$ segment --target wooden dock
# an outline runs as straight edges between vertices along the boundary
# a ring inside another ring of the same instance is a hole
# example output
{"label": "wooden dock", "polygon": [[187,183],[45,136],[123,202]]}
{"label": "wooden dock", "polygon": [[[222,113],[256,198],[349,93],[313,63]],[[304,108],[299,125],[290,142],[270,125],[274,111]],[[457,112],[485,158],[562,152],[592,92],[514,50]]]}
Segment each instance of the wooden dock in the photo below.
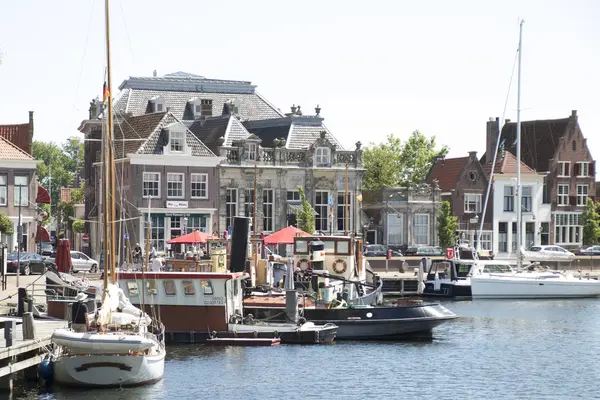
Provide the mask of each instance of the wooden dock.
{"label": "wooden dock", "polygon": [[[45,357],[50,346],[50,340],[52,333],[57,329],[67,327],[67,322],[62,320],[40,319],[34,319],[35,339],[24,339],[23,326],[23,319],[20,317],[0,316],[0,330],[2,333],[0,339],[0,389],[8,390],[12,390],[12,384],[16,374],[22,371],[31,372],[31,377],[35,376],[34,369]],[[16,326],[13,332],[13,338],[12,345],[8,347],[4,332],[8,321],[16,321]]]}

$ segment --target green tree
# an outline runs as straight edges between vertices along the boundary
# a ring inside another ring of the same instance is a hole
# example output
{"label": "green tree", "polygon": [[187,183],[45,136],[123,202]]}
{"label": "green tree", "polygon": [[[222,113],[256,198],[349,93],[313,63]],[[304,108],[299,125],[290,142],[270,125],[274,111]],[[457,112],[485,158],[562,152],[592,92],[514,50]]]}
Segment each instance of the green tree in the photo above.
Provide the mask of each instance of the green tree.
{"label": "green tree", "polygon": [[298,228],[310,234],[315,234],[315,217],[313,213],[313,209],[309,202],[306,198],[306,195],[303,187],[299,186],[297,188],[299,192],[301,201],[300,208],[296,213],[296,216],[298,224]]}
{"label": "green tree", "polygon": [[72,227],[73,231],[77,233],[84,233],[85,229],[85,222],[82,220],[75,220],[74,222],[73,220]]}
{"label": "green tree", "polygon": [[449,201],[441,201],[441,208],[438,214],[437,225],[439,244],[442,248],[453,247],[455,243],[456,236],[456,232],[458,229],[458,221],[457,217],[451,215],[451,209]]}
{"label": "green tree", "polygon": [[600,215],[598,212],[598,205],[593,202],[589,197],[586,203],[586,210],[582,215],[583,237],[583,245],[592,245],[597,243],[600,238]]}
{"label": "green tree", "polygon": [[0,232],[6,235],[11,235],[14,233],[12,221],[6,216],[4,214],[0,214]]}
{"label": "green tree", "polygon": [[432,166],[434,161],[437,156],[445,156],[448,152],[448,147],[444,145],[440,149],[436,149],[435,135],[429,138],[419,131],[415,130],[404,144],[399,157],[400,169],[400,185],[408,187],[423,182]]}

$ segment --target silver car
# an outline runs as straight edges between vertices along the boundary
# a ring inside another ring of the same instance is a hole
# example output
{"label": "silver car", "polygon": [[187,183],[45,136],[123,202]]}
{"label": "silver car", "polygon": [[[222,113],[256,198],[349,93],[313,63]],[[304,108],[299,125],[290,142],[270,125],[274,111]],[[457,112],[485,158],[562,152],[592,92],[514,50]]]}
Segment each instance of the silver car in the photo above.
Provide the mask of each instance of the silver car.
{"label": "silver car", "polygon": [[99,264],[96,260],[89,258],[86,254],[76,251],[71,251],[72,267],[73,267],[72,272],[76,273],[80,271],[88,271],[92,273],[98,272],[98,264]]}

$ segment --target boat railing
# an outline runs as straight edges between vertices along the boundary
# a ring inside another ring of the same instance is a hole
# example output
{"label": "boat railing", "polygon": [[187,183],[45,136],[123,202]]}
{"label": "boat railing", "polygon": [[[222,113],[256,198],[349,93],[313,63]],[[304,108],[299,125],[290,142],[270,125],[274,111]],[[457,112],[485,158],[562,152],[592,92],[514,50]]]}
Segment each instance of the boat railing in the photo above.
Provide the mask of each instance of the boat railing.
{"label": "boat railing", "polygon": [[349,305],[368,305],[377,304],[382,296],[383,280],[379,279],[378,287],[369,293],[363,296],[353,299],[346,300]]}

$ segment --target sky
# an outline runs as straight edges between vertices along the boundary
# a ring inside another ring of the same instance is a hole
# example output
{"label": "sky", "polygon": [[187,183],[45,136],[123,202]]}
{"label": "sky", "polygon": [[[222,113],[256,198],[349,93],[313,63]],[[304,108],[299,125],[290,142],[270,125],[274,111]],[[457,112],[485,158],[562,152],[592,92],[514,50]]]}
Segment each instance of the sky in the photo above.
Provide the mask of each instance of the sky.
{"label": "sky", "polygon": [[[575,109],[592,155],[600,158],[600,24],[600,2],[581,0],[505,0],[501,1],[455,0],[390,1],[314,0],[295,1],[115,0],[111,1],[111,34],[113,93],[128,76],[151,76],[155,69],[159,75],[183,71],[211,78],[253,81],[259,93],[286,113],[292,104],[301,105],[304,114],[313,114],[318,103],[327,126],[346,148],[360,140],[364,145],[384,141],[390,133],[404,140],[416,129],[450,147],[450,157],[464,156],[470,151],[485,152],[485,125],[490,117],[502,117],[507,97],[506,118],[516,121],[517,73],[509,90],[519,36],[519,19],[525,19],[523,30],[521,120],[567,118]],[[35,112],[35,140],[61,142],[76,134],[79,123],[86,118],[90,99],[101,95],[105,66],[104,0],[9,1],[0,0],[0,124],[27,122],[29,109]]]}

